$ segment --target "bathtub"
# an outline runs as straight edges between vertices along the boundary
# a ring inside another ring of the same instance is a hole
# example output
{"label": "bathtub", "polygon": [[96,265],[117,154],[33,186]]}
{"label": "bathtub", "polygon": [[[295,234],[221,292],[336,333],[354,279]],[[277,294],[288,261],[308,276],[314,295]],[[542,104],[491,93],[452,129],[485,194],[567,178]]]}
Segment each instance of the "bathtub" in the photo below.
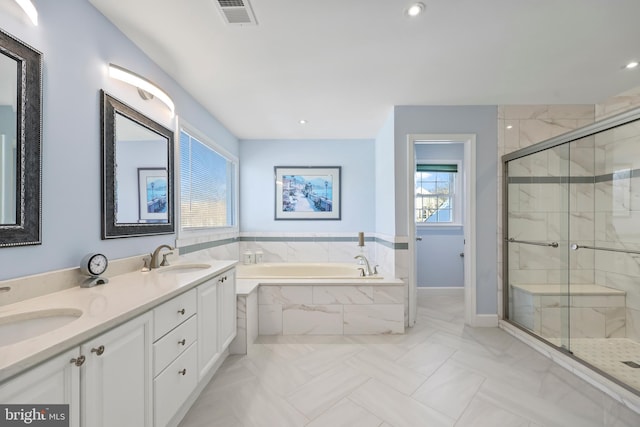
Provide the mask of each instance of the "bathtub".
{"label": "bathtub", "polygon": [[239,265],[237,268],[237,279],[243,279],[247,278],[256,279],[383,279],[383,275],[361,276],[361,269],[365,266],[354,264],[342,263],[266,263],[246,265]]}
{"label": "bathtub", "polygon": [[379,275],[362,277],[359,268],[364,267],[354,263],[266,263],[236,266],[238,302],[238,329],[243,341],[239,346],[244,351],[257,335],[351,335],[374,334],[403,334],[405,325],[405,286],[402,280]]}

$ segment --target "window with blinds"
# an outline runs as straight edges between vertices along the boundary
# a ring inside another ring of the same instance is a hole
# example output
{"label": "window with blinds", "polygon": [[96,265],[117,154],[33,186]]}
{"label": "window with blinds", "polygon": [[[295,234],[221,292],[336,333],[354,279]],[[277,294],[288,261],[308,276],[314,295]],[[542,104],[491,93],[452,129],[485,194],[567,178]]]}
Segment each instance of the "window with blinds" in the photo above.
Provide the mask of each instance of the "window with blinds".
{"label": "window with blinds", "polygon": [[180,135],[180,193],[181,229],[198,229],[232,227],[236,225],[235,199],[236,195],[236,165],[233,161],[216,151],[211,146],[200,141],[181,128]]}
{"label": "window with blinds", "polygon": [[457,209],[455,196],[457,168],[457,164],[417,164],[415,180],[416,185],[415,192],[415,221],[418,223],[454,223],[455,211]]}

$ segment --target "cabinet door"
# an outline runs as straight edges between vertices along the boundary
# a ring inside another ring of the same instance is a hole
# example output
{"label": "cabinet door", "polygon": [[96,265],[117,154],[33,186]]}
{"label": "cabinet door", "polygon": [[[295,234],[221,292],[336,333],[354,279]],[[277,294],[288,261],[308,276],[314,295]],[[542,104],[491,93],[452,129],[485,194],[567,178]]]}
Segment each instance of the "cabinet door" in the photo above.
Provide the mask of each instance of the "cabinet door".
{"label": "cabinet door", "polygon": [[219,277],[216,277],[197,287],[198,296],[197,301],[198,341],[198,360],[199,378],[202,378],[209,370],[219,357],[218,346],[218,285]]}
{"label": "cabinet door", "polygon": [[235,280],[235,270],[229,270],[221,275],[219,280],[220,292],[220,321],[221,325],[220,332],[220,352],[223,352],[230,344],[236,335],[236,329],[237,317],[236,312],[237,306]]}
{"label": "cabinet door", "polygon": [[151,346],[152,342],[152,313],[147,313],[81,345],[81,352],[87,359],[82,368],[81,386],[82,402],[82,425],[94,427],[135,427],[152,426],[152,408],[151,404],[152,374]]}
{"label": "cabinet door", "polygon": [[37,366],[0,385],[0,401],[4,404],[69,404],[70,427],[80,427],[80,368],[69,361],[79,356],[79,349],[76,347]]}

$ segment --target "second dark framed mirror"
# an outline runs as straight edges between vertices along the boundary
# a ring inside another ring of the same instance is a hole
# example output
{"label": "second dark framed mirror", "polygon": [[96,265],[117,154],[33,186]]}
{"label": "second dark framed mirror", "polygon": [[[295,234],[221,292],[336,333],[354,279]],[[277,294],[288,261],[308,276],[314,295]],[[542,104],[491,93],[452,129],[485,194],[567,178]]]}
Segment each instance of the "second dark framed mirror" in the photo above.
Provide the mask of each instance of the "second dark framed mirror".
{"label": "second dark framed mirror", "polygon": [[173,170],[174,158],[174,135],[172,131],[152,120],[136,110],[101,90],[102,155],[102,238],[106,239],[161,234],[171,234],[175,231],[174,214],[174,174]]}

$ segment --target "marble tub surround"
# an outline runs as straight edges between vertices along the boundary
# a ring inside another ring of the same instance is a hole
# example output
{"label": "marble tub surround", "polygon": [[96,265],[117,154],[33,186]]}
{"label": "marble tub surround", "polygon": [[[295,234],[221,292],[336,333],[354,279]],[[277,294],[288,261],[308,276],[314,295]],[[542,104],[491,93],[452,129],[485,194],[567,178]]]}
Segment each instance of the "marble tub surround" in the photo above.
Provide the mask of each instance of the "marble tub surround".
{"label": "marble tub surround", "polygon": [[391,236],[383,234],[365,232],[365,247],[358,247],[358,232],[348,233],[318,233],[314,232],[298,233],[266,232],[242,232],[240,236],[239,252],[262,250],[264,262],[327,262],[350,263],[354,261],[354,256],[361,254],[368,258],[372,265],[378,264],[390,276],[404,278],[408,276],[408,261],[405,254],[408,248],[408,241],[406,236]]}
{"label": "marble tub surround", "polygon": [[258,313],[259,335],[349,335],[372,334],[404,334],[405,317],[404,292],[404,283],[399,280],[378,280],[370,279],[363,283],[341,283],[337,279],[333,284],[321,283],[301,285],[277,283],[267,284],[261,283],[258,292]]}
{"label": "marble tub surround", "polygon": [[145,273],[138,271],[110,277],[109,284],[88,288],[75,287],[10,304],[0,307],[0,318],[41,310],[62,309],[80,310],[82,314],[79,318],[64,326],[47,333],[9,345],[0,347],[0,382],[65,350],[78,345],[85,341],[133,318],[213,277],[222,272],[235,266],[236,261],[218,261],[209,259],[207,263],[211,266],[196,271],[163,273],[158,269]]}
{"label": "marble tub surround", "polygon": [[[269,279],[274,278],[285,279],[290,278],[313,279],[356,279],[360,278],[367,279],[383,279],[383,275],[379,273],[372,275],[366,276],[366,266],[354,262],[349,263],[266,263],[243,265],[238,265],[237,272],[237,278],[265,278]],[[375,265],[370,264],[370,269],[374,271]]]}

